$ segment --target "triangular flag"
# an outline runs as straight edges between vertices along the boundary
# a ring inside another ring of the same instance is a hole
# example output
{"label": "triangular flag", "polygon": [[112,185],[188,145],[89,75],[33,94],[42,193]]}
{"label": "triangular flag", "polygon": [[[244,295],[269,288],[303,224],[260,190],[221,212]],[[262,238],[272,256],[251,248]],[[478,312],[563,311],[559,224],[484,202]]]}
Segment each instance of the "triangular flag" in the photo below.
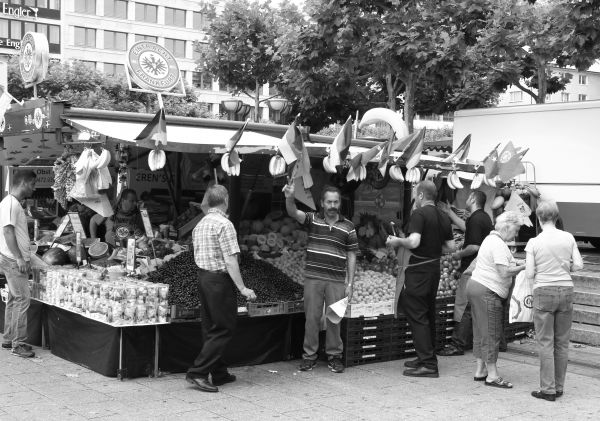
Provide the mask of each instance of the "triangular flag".
{"label": "triangular flag", "polygon": [[349,170],[347,176],[347,181],[351,181],[357,179],[357,172],[360,167],[362,164],[362,159],[363,153],[359,153],[350,160]]}
{"label": "triangular flag", "polygon": [[4,87],[5,86],[0,85],[0,119],[1,121],[4,117],[5,113],[9,107],[13,99],[13,98]]}
{"label": "triangular flag", "polygon": [[391,139],[384,145],[378,165],[378,169],[383,177],[387,170],[387,166],[392,152],[393,142],[395,135],[392,135]]}
{"label": "triangular flag", "polygon": [[511,141],[507,143],[507,144],[499,155],[498,160],[498,175],[503,182],[507,182],[515,176],[524,172],[524,167],[521,163],[520,156]]}
{"label": "triangular flag", "polygon": [[249,121],[248,119],[244,124],[227,142],[225,146],[228,152],[232,150],[237,144],[241,138],[247,125]]}
{"label": "triangular flag", "polygon": [[483,161],[483,165],[485,170],[485,174],[486,178],[491,179],[495,177],[498,173],[498,152],[497,150],[500,145],[499,143],[488,155]]}
{"label": "triangular flag", "polygon": [[522,215],[524,222],[525,226],[531,226],[533,225],[529,217],[532,213],[531,209],[516,192],[512,192],[509,200],[505,203],[504,208],[505,211],[514,211]]}
{"label": "triangular flag", "polygon": [[138,146],[154,149],[160,144],[166,145],[167,143],[166,121],[165,116],[164,109],[160,108],[149,124],[145,127],[135,139]]}
{"label": "triangular flag", "polygon": [[361,165],[366,166],[367,162],[368,163],[378,155],[380,151],[384,148],[385,144],[379,144],[381,145],[377,145],[362,153],[361,154]]}
{"label": "triangular flag", "polygon": [[335,138],[332,144],[329,154],[329,160],[330,164],[334,167],[341,165],[345,159],[348,154],[352,139],[352,124],[351,117],[348,117],[342,128]]}
{"label": "triangular flag", "polygon": [[470,148],[471,138],[470,133],[461,143],[456,150],[451,153],[448,157],[444,158],[443,162],[453,162],[454,160],[459,161],[464,161],[468,154]]}
{"label": "triangular flag", "polygon": [[313,210],[317,210],[316,209],[315,203],[311,192],[309,188],[304,188],[304,186],[296,180],[294,183],[294,198],[307,206]]}
{"label": "triangular flag", "polygon": [[277,144],[277,146],[287,164],[288,165],[300,158],[302,153],[303,143],[301,134],[296,126],[296,122],[295,120],[289,125],[288,129],[282,138]]}
{"label": "triangular flag", "polygon": [[416,137],[412,139],[408,146],[404,150],[402,154],[401,159],[405,162],[405,166],[408,170],[414,167],[419,163],[424,146],[425,130],[425,127],[418,132]]}

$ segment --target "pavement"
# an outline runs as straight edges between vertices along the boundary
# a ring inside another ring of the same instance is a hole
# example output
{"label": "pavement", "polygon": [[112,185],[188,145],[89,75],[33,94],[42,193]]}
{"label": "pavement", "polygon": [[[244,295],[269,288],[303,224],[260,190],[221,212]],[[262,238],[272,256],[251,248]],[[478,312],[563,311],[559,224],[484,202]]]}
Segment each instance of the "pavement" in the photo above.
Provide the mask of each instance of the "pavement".
{"label": "pavement", "polygon": [[440,357],[440,379],[423,379],[403,377],[403,360],[351,367],[341,374],[330,373],[323,361],[311,372],[297,372],[298,360],[247,367],[238,367],[231,370],[239,379],[234,383],[222,386],[219,393],[203,393],[184,381],[184,374],[164,374],[160,377],[119,380],[106,377],[52,355],[50,351],[35,348],[37,356],[32,359],[19,358],[4,350],[0,351],[0,420],[199,420],[378,420],[457,420],[502,419],[535,420],[600,419],[600,349],[573,345],[572,354],[581,361],[588,359],[590,364],[573,363],[569,366],[564,396],[555,402],[534,399],[529,393],[537,388],[539,371],[531,340],[509,344],[509,352],[500,354],[498,365],[501,375],[516,385],[511,390],[497,389],[473,381],[474,358],[471,353],[457,357]]}

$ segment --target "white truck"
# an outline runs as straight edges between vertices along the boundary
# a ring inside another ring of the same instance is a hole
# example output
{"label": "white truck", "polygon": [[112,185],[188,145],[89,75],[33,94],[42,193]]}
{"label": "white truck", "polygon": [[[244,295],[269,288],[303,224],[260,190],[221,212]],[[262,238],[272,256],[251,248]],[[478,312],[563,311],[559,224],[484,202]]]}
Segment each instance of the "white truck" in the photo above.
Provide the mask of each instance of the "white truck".
{"label": "white truck", "polygon": [[535,171],[535,178],[530,165],[527,178],[531,181],[535,181],[542,198],[557,201],[565,229],[570,232],[578,239],[591,242],[596,248],[600,248],[600,101],[584,101],[580,102],[556,103],[463,110],[456,112],[454,122],[453,145],[455,149],[468,134],[472,135],[471,148],[469,154],[470,159],[483,160],[498,143],[506,144],[510,140],[514,145],[529,149],[523,160],[532,162]]}

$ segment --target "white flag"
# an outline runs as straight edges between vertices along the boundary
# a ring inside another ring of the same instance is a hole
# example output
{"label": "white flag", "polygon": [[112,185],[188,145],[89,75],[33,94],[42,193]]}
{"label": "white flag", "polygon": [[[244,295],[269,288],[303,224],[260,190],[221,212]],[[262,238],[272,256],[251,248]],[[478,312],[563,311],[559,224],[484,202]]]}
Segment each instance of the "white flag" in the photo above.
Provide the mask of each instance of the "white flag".
{"label": "white flag", "polygon": [[3,119],[4,115],[6,111],[9,107],[13,99],[4,86],[0,85],[0,120]]}

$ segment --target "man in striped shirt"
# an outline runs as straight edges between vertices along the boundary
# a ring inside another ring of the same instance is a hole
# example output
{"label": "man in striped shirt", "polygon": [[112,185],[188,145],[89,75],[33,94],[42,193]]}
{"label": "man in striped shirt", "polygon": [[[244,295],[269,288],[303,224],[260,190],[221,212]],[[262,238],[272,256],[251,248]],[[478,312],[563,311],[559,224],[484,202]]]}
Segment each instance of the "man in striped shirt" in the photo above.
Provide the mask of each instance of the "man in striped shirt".
{"label": "man in striped shirt", "polygon": [[[346,296],[351,297],[356,263],[356,253],[358,249],[357,237],[353,223],[340,214],[341,196],[340,190],[331,186],[325,186],[321,195],[321,211],[317,213],[306,213],[297,209],[293,194],[295,189],[292,184],[284,186],[284,193],[286,197],[286,209],[289,215],[295,219],[307,229],[309,234],[305,274],[304,295],[305,317],[306,317],[303,360],[299,368],[302,372],[311,370],[316,364],[319,341],[319,332],[324,303],[328,306]],[[327,320],[326,351],[329,361],[328,366],[332,372],[341,373],[345,368],[342,361],[343,344],[340,334],[340,325]]]}

